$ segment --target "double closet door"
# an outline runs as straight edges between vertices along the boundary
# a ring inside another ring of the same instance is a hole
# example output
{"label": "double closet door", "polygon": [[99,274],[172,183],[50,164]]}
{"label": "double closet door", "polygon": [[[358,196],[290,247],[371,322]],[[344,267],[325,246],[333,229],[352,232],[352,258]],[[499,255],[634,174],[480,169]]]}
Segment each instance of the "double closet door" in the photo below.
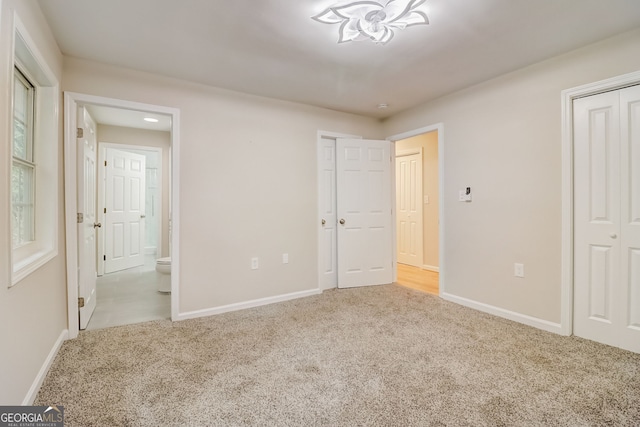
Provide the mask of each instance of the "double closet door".
{"label": "double closet door", "polygon": [[574,119],[574,335],[640,353],[640,85],[574,100]]}
{"label": "double closet door", "polygon": [[319,213],[320,221],[319,244],[320,286],[324,289],[335,287],[343,288],[391,283],[393,279],[393,251],[391,154],[389,141],[350,139],[324,139],[320,141],[318,155],[319,177]]}

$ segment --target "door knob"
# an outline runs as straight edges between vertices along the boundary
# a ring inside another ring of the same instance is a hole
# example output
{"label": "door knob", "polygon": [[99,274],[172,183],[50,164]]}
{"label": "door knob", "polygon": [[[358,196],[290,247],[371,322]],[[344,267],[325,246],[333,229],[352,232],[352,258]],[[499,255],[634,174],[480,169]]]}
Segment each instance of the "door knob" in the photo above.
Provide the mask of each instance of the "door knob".
{"label": "door knob", "polygon": [[323,220],[322,218],[321,223],[323,226],[326,224],[326,220],[324,219]]}
{"label": "door knob", "polygon": [[95,223],[93,224],[94,228],[101,228],[102,224],[101,226],[101,223]]}
{"label": "door knob", "polygon": [[345,223],[345,220],[344,219],[340,219],[339,223],[342,225],[346,224]]}
{"label": "door knob", "polygon": [[615,233],[611,233],[610,236],[612,239],[616,239],[617,238],[617,234]]}
{"label": "door knob", "polygon": [[142,219],[146,218],[146,215],[140,215],[141,220]]}

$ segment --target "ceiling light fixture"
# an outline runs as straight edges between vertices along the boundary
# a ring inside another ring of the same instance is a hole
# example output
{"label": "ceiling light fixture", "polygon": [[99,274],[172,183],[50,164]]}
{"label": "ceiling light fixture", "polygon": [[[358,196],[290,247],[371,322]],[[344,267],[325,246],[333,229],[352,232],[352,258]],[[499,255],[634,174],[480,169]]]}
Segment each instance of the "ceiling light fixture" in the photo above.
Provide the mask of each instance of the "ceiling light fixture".
{"label": "ceiling light fixture", "polygon": [[149,117],[145,117],[143,120],[151,123],[155,123],[159,122],[159,120],[154,118]]}
{"label": "ceiling light fixture", "polygon": [[338,44],[351,41],[371,40],[378,44],[386,44],[393,38],[395,29],[404,29],[410,26],[419,25],[427,25],[429,21],[423,6],[426,0],[362,0],[358,1],[345,1],[339,2],[329,7],[322,12],[312,17],[316,21],[328,24],[340,24]]}

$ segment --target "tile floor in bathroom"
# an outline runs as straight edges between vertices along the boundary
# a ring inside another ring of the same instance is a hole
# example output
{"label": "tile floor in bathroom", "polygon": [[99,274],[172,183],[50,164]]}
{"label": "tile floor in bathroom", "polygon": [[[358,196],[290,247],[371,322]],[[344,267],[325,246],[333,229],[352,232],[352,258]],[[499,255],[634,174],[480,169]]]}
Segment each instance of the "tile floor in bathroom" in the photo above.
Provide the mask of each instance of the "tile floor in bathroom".
{"label": "tile floor in bathroom", "polygon": [[169,319],[171,315],[170,294],[157,292],[158,274],[155,270],[155,255],[147,255],[143,266],[103,275],[97,279],[97,304],[86,330],[91,330],[161,319]]}

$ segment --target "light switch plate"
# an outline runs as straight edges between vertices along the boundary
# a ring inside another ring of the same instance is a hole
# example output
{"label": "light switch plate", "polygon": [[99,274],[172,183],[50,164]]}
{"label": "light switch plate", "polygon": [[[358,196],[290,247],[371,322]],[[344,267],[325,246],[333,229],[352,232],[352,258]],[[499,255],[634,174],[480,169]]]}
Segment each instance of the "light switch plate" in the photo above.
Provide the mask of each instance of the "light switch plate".
{"label": "light switch plate", "polygon": [[515,263],[514,266],[514,275],[515,277],[524,278],[524,265],[520,263]]}

